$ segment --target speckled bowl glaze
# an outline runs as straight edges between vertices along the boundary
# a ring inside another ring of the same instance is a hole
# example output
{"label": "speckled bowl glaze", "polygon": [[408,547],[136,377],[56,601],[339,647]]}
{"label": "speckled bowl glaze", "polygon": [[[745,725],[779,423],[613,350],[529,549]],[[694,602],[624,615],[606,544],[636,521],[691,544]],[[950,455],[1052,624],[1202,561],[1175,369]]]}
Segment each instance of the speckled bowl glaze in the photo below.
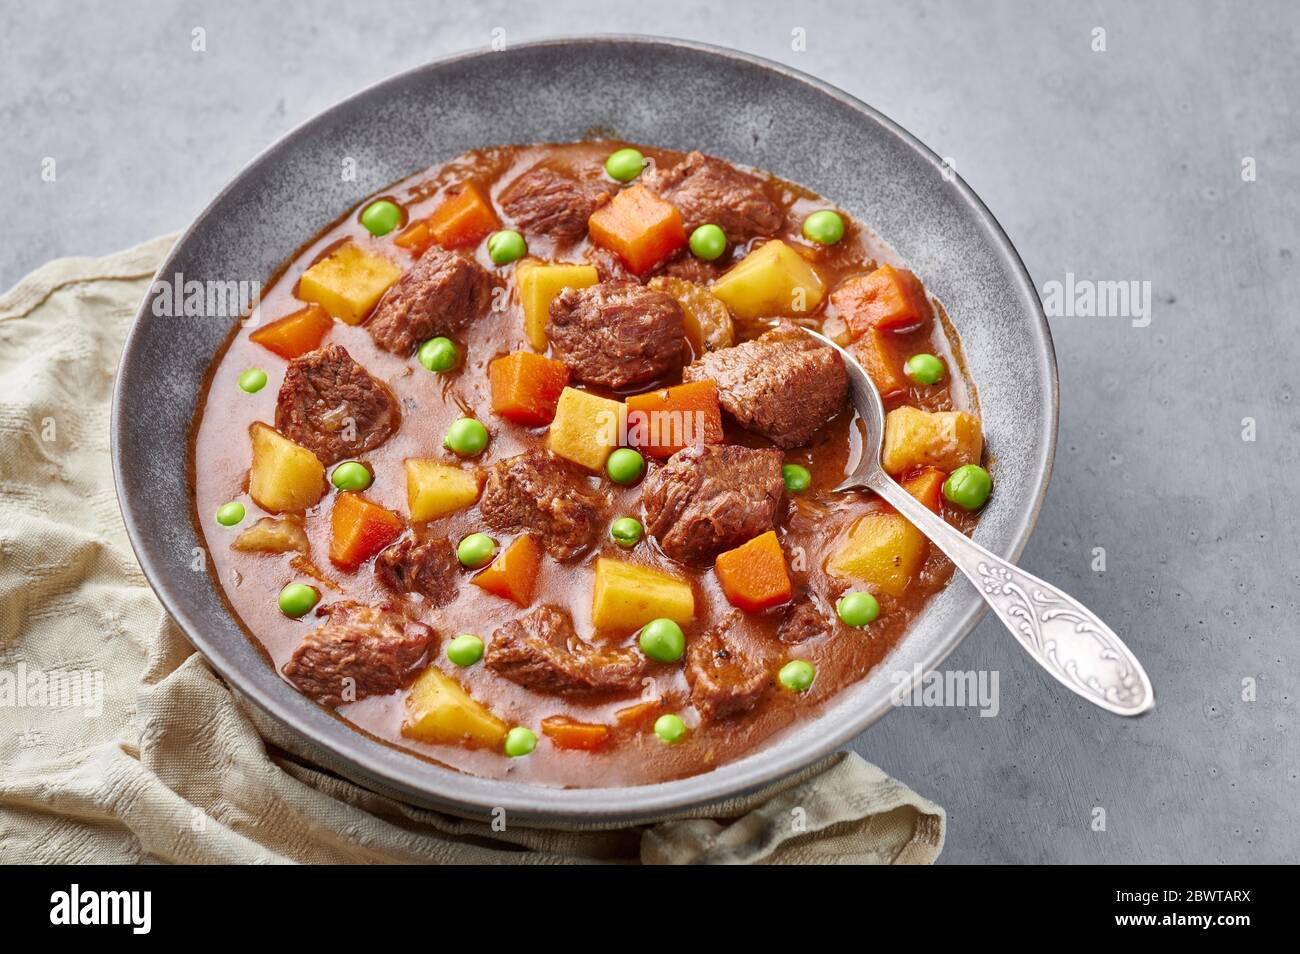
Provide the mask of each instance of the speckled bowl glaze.
{"label": "speckled bowl glaze", "polygon": [[[162,277],[182,273],[186,280],[269,280],[303,243],[374,190],[466,150],[498,143],[577,140],[601,133],[686,151],[694,148],[773,172],[828,197],[875,229],[915,269],[946,307],[961,335],[971,376],[977,385],[998,486],[975,537],[998,554],[1017,557],[1033,527],[1050,475],[1056,432],[1057,379],[1050,333],[1024,265],[994,218],[961,179],[946,179],[939,158],[893,122],[852,97],[787,67],[735,52],[681,41],[623,37],[555,40],[457,56],[401,74],[352,97],[293,131],[249,164],[196,219],[159,270]],[[758,788],[807,766],[861,732],[890,708],[891,673],[936,666],[977,622],[985,605],[963,579],[937,596],[885,665],[840,695],[819,714],[742,758],[696,777],[639,787],[565,790],[471,777],[429,763],[364,736],[305,698],[279,677],[227,609],[212,578],[189,569],[199,540],[190,518],[189,435],[207,370],[230,331],[230,319],[155,317],[149,298],[143,305],[125,348],[113,403],[114,469],[123,515],[142,568],[165,606],[209,662],[296,751],[370,787],[421,805],[479,817],[496,807],[527,823],[619,823],[667,815]]]}

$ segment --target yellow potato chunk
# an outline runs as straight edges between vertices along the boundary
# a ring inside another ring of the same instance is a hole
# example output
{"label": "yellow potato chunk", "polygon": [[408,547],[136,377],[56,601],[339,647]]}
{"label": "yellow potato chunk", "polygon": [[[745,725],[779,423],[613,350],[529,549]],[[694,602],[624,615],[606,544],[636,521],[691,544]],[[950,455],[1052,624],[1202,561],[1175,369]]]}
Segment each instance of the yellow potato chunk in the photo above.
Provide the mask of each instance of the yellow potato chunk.
{"label": "yellow potato chunk", "polygon": [[882,452],[882,463],[886,472],[896,476],[917,467],[931,466],[948,473],[965,464],[979,464],[983,447],[980,420],[965,412],[929,412],[905,406],[889,412],[886,418]]}
{"label": "yellow potato chunk", "polygon": [[431,665],[416,680],[406,699],[407,716],[401,728],[402,736],[425,742],[476,747],[501,748],[508,730],[508,725],[470,696],[457,681]]}
{"label": "yellow potato chunk", "polygon": [[249,430],[252,446],[252,461],[249,477],[249,494],[259,507],[272,512],[293,512],[302,511],[316,504],[324,494],[326,488],[324,466],[312,451],[289,440],[264,423],[254,421]]}
{"label": "yellow potato chunk", "polygon": [[547,264],[530,258],[516,266],[516,278],[524,314],[525,332],[532,347],[539,352],[545,352],[548,344],[546,329],[549,319],[549,310],[552,300],[566,287],[584,288],[598,283],[599,277],[596,267],[589,265],[565,264]]}
{"label": "yellow potato chunk", "polygon": [[845,541],[828,560],[825,571],[832,576],[866,583],[880,592],[895,597],[900,596],[921,570],[928,552],[928,542],[924,535],[899,514],[890,512],[873,512],[854,522]]}
{"label": "yellow potato chunk", "polygon": [[548,432],[548,444],[552,452],[593,472],[602,470],[610,454],[619,444],[620,436],[624,429],[626,406],[621,402],[605,398],[575,388],[565,387],[559,398],[555,415]]}
{"label": "yellow potato chunk", "polygon": [[645,566],[603,557],[596,560],[592,613],[593,624],[597,629],[631,631],[638,629],[655,618],[667,618],[683,624],[694,617],[694,602],[692,589],[686,580]]}
{"label": "yellow potato chunk", "polygon": [[327,257],[308,268],[300,278],[297,293],[298,299],[320,305],[335,318],[355,326],[362,322],[387,289],[400,277],[402,270],[398,265],[383,257],[367,253],[350,240]]}
{"label": "yellow potato chunk", "polygon": [[735,345],[734,325],[726,305],[703,286],[687,280],[669,276],[657,276],[648,283],[649,288],[667,293],[677,301],[683,312],[685,333],[697,355]]}
{"label": "yellow potato chunk", "polygon": [[723,301],[737,317],[744,319],[775,316],[798,316],[808,314],[817,308],[825,293],[824,283],[811,264],[793,248],[778,240],[767,242],[748,255],[709,286],[712,294]]}
{"label": "yellow potato chunk", "polygon": [[232,545],[232,549],[247,552],[276,553],[297,552],[307,556],[310,548],[307,535],[300,518],[292,517],[283,517],[279,518],[263,517],[241,532]]}
{"label": "yellow potato chunk", "polygon": [[478,499],[483,479],[483,473],[477,468],[470,470],[428,459],[408,459],[404,461],[409,517],[414,522],[429,521],[472,504]]}

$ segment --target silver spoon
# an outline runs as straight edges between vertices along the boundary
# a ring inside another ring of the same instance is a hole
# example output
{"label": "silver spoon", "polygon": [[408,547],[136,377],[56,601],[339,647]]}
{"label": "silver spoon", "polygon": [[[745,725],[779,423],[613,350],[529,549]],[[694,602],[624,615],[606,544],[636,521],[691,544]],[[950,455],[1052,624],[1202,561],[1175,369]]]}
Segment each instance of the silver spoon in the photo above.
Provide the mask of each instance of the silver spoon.
{"label": "silver spoon", "polygon": [[834,490],[865,488],[877,493],[942,550],[963,573],[1031,657],[1053,677],[1085,699],[1113,713],[1126,716],[1140,715],[1154,707],[1154,690],[1139,660],[1103,621],[1069,595],[988,551],[938,516],[887,475],[881,465],[885,412],[876,386],[854,358],[827,337],[804,328],[810,334],[839,351],[849,374],[851,401],[867,427],[863,451],[857,470]]}

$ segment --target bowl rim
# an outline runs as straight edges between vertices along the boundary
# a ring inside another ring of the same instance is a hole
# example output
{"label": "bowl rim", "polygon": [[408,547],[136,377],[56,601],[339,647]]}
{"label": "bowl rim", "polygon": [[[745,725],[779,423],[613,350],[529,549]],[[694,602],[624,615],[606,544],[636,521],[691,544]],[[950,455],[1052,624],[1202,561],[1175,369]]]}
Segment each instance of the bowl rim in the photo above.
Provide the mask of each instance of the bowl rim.
{"label": "bowl rim", "polygon": [[[142,332],[146,296],[126,337],[113,392],[110,439],[113,474],[120,509],[134,553],[154,593],[194,647],[239,696],[249,700],[311,749],[324,751],[364,777],[363,784],[475,818],[492,809],[502,808],[523,824],[578,820],[590,827],[611,827],[683,814],[691,809],[765,788],[810,767],[865,730],[893,707],[885,697],[818,738],[816,745],[777,753],[762,745],[747,755],[697,775],[644,785],[594,788],[556,788],[475,776],[411,755],[338,720],[351,745],[336,745],[307,730],[283,698],[243,681],[239,669],[205,633],[203,622],[190,617],[170,595],[167,573],[151,559],[124,481],[120,424],[128,377],[120,371]],[[1000,555],[1014,562],[1023,552],[1041,511],[1053,470],[1059,420],[1059,380],[1052,335],[1036,289],[1021,257],[996,218],[960,175],[951,169],[949,182],[1016,276],[1022,298],[1033,303],[1027,330],[1046,386],[1047,420],[1037,459],[1031,467],[1032,492]],[[895,121],[854,96],[800,70],[765,57],[704,42],[653,35],[604,33],[575,36],[556,36],[510,45],[510,51],[556,47],[620,46],[680,49],[714,56],[770,72],[809,87],[869,119],[940,169],[947,169],[941,157]],[[204,224],[227,195],[273,153],[347,103],[405,83],[413,75],[498,53],[480,47],[437,58],[398,72],[346,96],[288,130],[245,163],[203,208],[179,237],[154,276],[169,274],[179,250]],[[985,614],[986,604],[978,599],[953,625],[947,637],[929,646],[919,659],[922,673],[934,669],[958,646]],[[438,779],[437,786],[415,784],[412,765]],[[387,753],[402,753],[400,761],[382,757]]]}

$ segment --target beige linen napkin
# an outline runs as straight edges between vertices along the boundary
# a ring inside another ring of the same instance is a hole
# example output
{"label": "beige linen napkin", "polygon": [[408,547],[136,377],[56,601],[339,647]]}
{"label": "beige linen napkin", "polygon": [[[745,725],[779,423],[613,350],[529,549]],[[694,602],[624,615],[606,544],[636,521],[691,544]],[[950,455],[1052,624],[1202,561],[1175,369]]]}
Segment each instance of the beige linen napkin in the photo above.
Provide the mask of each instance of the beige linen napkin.
{"label": "beige linen napkin", "polygon": [[256,731],[266,718],[248,710],[193,650],[156,600],[133,557],[118,510],[109,458],[110,396],[124,335],[157,267],[175,239],[168,236],[104,258],[55,260],[0,298],[0,862],[360,862],[929,863],[940,854],[945,832],[945,811],[853,754],[841,754],[763,792],[655,824],[617,830],[490,829],[489,825],[410,806],[367,790],[288,754]]}

